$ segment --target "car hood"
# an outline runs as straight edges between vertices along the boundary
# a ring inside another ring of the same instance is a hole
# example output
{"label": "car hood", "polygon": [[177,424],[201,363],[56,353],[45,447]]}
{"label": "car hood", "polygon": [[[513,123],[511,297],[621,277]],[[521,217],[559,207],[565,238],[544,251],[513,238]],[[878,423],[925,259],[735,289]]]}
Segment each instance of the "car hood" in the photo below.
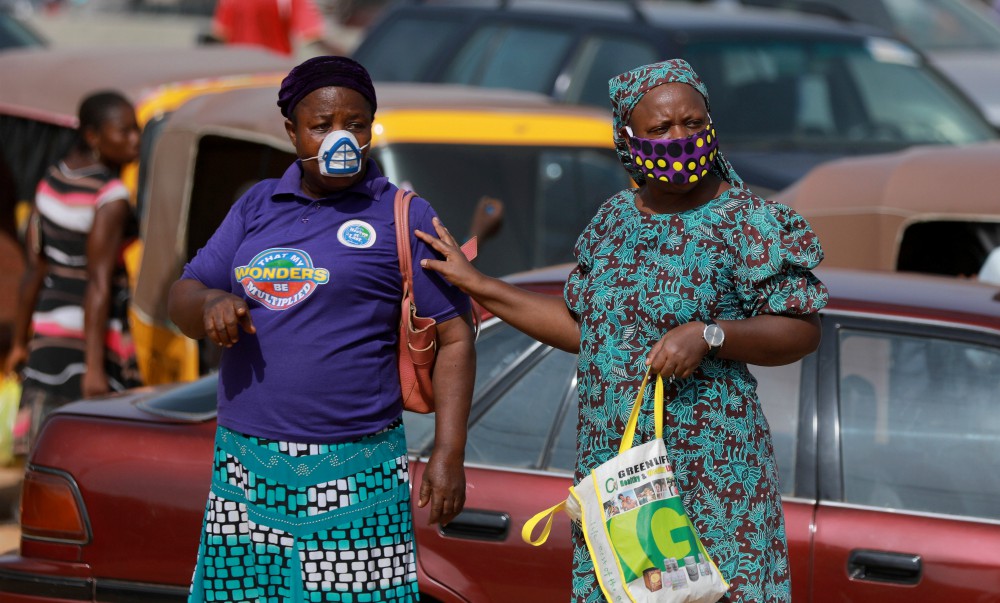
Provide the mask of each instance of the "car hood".
{"label": "car hood", "polygon": [[960,52],[934,53],[929,56],[936,67],[970,97],[994,126],[1000,129],[1000,52],[980,51],[958,51]]}
{"label": "car hood", "polygon": [[723,148],[724,155],[742,179],[746,182],[760,195],[767,196],[774,192],[786,188],[800,179],[814,167],[824,162],[859,153],[843,148],[827,150],[804,149],[774,150],[759,150]]}

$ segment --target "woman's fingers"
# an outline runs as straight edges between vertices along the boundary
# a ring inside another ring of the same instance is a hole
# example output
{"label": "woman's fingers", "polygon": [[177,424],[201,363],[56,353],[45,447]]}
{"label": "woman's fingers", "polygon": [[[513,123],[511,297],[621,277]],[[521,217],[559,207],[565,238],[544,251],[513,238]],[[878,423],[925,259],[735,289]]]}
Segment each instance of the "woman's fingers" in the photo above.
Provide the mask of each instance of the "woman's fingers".
{"label": "woman's fingers", "polygon": [[242,307],[238,307],[236,311],[237,319],[241,328],[246,332],[250,334],[254,334],[256,330],[254,325],[248,308],[244,304]]}
{"label": "woman's fingers", "polygon": [[650,367],[652,372],[659,374],[666,378],[674,377],[676,379],[686,378],[692,375],[700,363],[702,357],[692,351],[701,349],[701,335],[694,336],[694,329],[687,329],[682,325],[670,331],[654,344],[647,355],[646,364]]}
{"label": "woman's fingers", "polygon": [[439,218],[435,217],[433,219],[433,224],[441,240],[451,247],[458,247],[456,239],[452,236],[450,232]]}
{"label": "woman's fingers", "polygon": [[432,247],[433,249],[447,258],[452,256],[455,251],[459,250],[459,246],[454,238],[448,230],[438,218],[434,218],[433,223],[438,237],[418,229],[414,231],[417,237]]}
{"label": "woman's fingers", "polygon": [[206,311],[205,324],[206,336],[220,346],[231,347],[239,340],[241,329],[250,334],[255,333],[255,328],[249,310],[244,301],[234,296],[213,303]]}

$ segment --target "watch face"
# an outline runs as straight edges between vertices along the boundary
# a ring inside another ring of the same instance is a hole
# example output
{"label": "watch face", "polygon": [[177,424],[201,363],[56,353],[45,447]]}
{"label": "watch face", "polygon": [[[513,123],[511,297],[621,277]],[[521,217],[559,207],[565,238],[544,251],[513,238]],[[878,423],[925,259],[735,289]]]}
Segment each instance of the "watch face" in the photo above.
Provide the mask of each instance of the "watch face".
{"label": "watch face", "polygon": [[704,333],[704,337],[709,346],[713,348],[716,348],[722,345],[724,340],[724,333],[718,325],[713,324],[706,327]]}

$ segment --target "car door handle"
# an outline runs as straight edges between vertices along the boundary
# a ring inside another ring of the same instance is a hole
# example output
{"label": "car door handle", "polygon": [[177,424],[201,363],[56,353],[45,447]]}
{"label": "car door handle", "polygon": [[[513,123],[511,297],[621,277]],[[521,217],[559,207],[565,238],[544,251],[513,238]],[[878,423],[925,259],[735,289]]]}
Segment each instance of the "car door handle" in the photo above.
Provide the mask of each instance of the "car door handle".
{"label": "car door handle", "polygon": [[509,533],[510,518],[508,514],[502,512],[466,509],[446,525],[440,527],[440,533],[445,536],[459,538],[496,541],[504,541]]}
{"label": "car door handle", "polygon": [[919,555],[882,551],[866,550],[855,550],[850,553],[848,561],[848,574],[852,579],[905,584],[915,584],[919,582],[922,574],[922,561]]}

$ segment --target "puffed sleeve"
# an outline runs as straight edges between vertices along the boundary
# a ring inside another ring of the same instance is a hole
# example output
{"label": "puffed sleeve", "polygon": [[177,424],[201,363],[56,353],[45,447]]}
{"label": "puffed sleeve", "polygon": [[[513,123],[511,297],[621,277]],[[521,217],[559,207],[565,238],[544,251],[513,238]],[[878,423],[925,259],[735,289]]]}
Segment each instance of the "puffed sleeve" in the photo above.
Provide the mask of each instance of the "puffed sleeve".
{"label": "puffed sleeve", "polygon": [[805,315],[815,313],[828,303],[828,288],[811,272],[823,259],[823,253],[817,236],[803,217],[785,205],[767,201],[749,211],[733,243],[742,260],[736,263],[735,282],[743,309],[747,316],[762,314],[782,314]]}
{"label": "puffed sleeve", "polygon": [[574,248],[574,253],[577,263],[568,276],[564,291],[564,298],[567,306],[574,315],[580,316],[583,306],[583,290],[587,276],[591,268],[591,250],[589,244],[593,229],[593,224],[590,224],[580,235]]}

